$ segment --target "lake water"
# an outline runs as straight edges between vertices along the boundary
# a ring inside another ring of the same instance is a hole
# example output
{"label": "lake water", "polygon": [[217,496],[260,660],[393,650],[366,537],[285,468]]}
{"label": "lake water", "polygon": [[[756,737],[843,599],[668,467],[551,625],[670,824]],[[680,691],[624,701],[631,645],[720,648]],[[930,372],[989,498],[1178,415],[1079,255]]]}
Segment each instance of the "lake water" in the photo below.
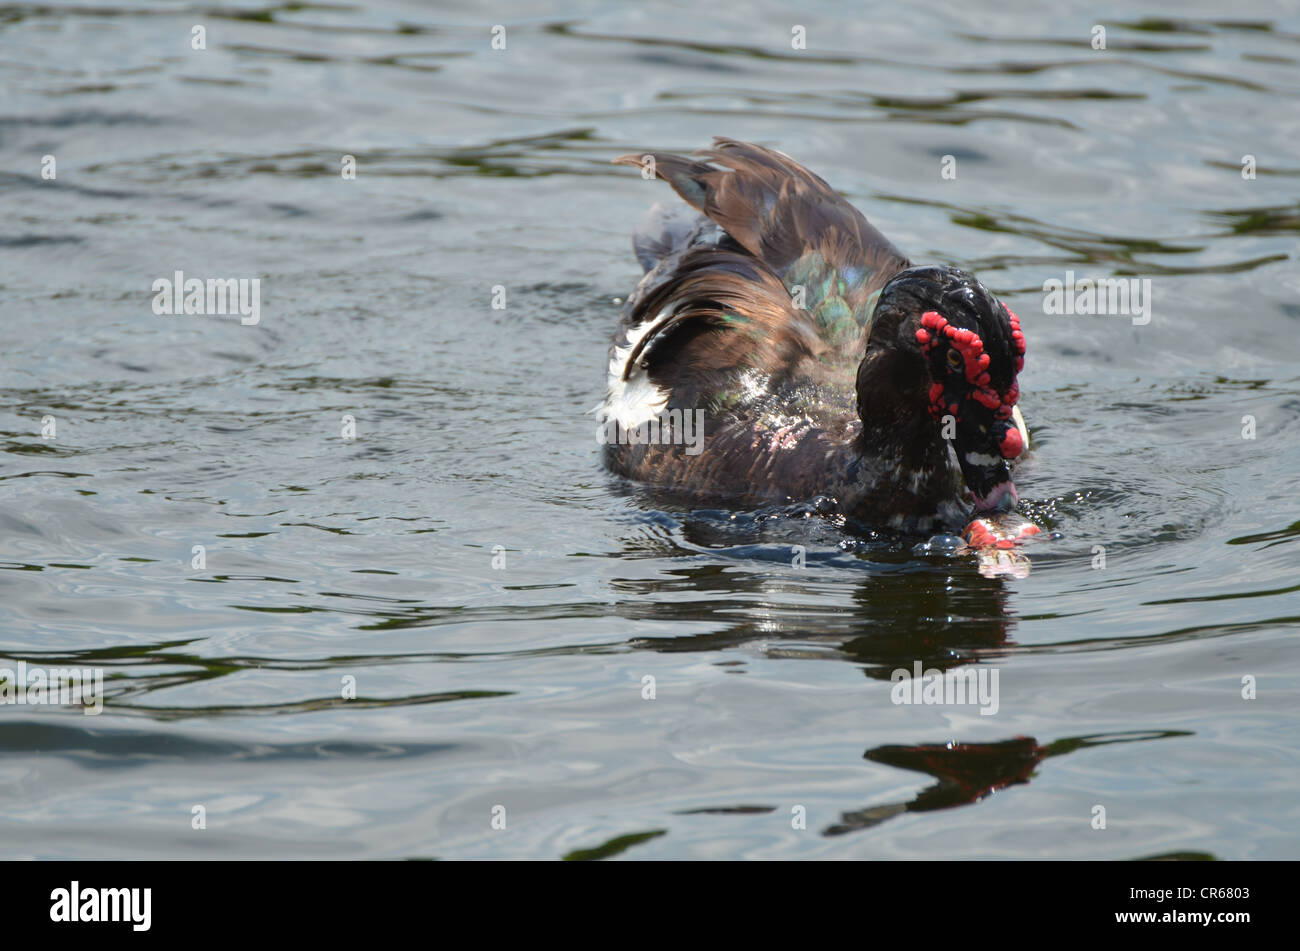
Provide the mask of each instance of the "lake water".
{"label": "lake water", "polygon": [[[70,706],[0,706],[0,857],[777,858],[1300,858],[1300,492],[1300,155],[1300,8],[1292,2],[1224,15],[1221,4],[976,3],[849,4],[547,3],[210,4],[202,15],[145,0],[137,4],[11,5],[0,10],[0,190],[8,223],[0,244],[0,667],[103,669],[105,702],[97,717]],[[1025,511],[1055,533],[1031,546],[1028,578],[984,578],[971,558],[912,554],[912,541],[856,536],[801,512],[700,511],[622,484],[602,471],[593,418],[619,304],[639,278],[630,231],[668,187],[608,162],[625,151],[697,149],[720,133],[785,150],[836,186],[912,259],[971,268],[1021,316],[1030,348],[1020,387],[1035,449],[1017,477]],[[260,280],[259,320],[154,314],[154,280],[184,276]],[[1069,273],[1150,281],[1151,318],[1047,314],[1043,284]],[[997,671],[997,706],[893,703],[892,671]]]}

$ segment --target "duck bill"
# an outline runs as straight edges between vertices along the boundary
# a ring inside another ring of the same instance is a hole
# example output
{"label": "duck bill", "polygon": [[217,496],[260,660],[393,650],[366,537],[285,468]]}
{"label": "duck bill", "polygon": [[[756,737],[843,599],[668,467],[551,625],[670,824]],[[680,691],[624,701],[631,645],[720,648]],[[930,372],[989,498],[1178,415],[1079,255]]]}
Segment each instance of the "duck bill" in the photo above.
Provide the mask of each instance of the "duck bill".
{"label": "duck bill", "polygon": [[999,512],[1012,510],[1018,503],[1018,494],[1010,476],[1009,468],[1006,461],[998,455],[985,451],[962,451],[959,447],[958,456],[964,479],[974,499],[977,510],[981,512]]}

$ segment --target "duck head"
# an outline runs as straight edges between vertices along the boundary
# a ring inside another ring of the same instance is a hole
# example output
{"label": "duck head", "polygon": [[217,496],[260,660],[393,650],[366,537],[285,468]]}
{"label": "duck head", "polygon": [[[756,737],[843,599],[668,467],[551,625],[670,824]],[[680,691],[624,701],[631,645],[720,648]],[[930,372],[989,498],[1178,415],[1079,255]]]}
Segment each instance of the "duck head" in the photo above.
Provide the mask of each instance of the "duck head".
{"label": "duck head", "polygon": [[978,511],[998,511],[1013,508],[1018,500],[1007,463],[1024,452],[1026,440],[1016,407],[1019,396],[1017,377],[1024,364],[1025,342],[1016,317],[971,274],[952,267],[928,266],[905,269],[890,280],[882,290],[872,320],[867,349],[857,380],[859,412],[866,427],[896,429],[903,439],[929,445],[934,452],[944,452],[943,442],[950,445]]}

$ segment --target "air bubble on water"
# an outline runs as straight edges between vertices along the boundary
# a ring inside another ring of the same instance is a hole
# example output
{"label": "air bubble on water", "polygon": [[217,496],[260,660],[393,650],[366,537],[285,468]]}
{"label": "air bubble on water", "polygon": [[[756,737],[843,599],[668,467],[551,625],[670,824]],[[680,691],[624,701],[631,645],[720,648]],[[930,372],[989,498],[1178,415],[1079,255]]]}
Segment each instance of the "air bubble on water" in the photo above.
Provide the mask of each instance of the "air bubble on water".
{"label": "air bubble on water", "polygon": [[947,556],[954,555],[964,544],[963,539],[955,535],[942,534],[931,537],[928,541],[916,545],[913,549],[913,553],[919,555],[934,555]]}

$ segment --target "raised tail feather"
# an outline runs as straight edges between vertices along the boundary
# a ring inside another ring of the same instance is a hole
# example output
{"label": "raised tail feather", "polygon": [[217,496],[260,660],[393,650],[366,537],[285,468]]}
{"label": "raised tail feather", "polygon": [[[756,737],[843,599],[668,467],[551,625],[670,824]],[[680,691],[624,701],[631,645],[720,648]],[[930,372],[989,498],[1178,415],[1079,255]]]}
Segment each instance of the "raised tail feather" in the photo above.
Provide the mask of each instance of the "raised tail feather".
{"label": "raised tail feather", "polygon": [[[712,147],[694,159],[670,153],[651,152],[618,156],[614,163],[646,168],[652,160],[654,175],[668,182],[687,203],[720,227],[730,241],[764,264],[784,284],[794,299],[795,308],[808,311],[818,335],[828,344],[858,349],[877,294],[890,277],[909,265],[907,259],[850,204],[835,193],[826,182],[781,152],[719,136]],[[638,230],[636,249],[644,267],[655,254],[662,260],[680,251],[698,227],[664,215]]]}

